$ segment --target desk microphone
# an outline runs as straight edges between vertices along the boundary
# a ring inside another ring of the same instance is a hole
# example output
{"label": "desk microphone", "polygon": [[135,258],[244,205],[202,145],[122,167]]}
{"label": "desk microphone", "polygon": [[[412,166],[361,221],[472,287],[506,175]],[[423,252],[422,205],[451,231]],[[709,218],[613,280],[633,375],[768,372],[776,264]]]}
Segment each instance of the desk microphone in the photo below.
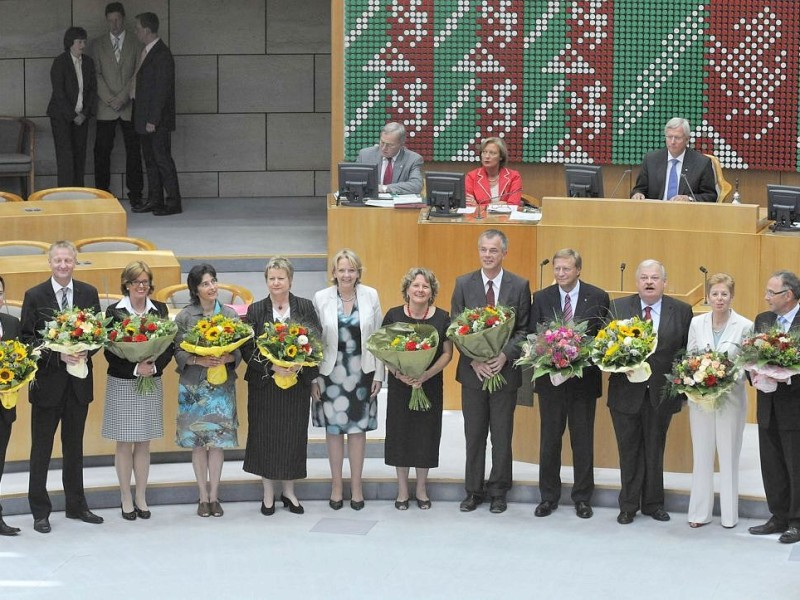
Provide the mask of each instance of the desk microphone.
{"label": "desk microphone", "polygon": [[620,272],[621,270],[620,277],[620,291],[624,291],[624,272],[626,268],[626,264],[627,263],[623,262],[620,265]]}
{"label": "desk microphone", "polygon": [[[615,198],[616,196],[615,195],[617,190],[621,184],[626,175],[630,175],[632,171],[632,169],[626,169],[622,174],[619,179],[612,191],[611,196],[610,194],[609,198]],[[627,195],[630,196],[630,194]]]}
{"label": "desk microphone", "polygon": [[540,289],[544,288],[543,287],[543,268],[551,261],[548,259],[544,259],[540,264],[540,274],[539,278],[540,284]]}
{"label": "desk microphone", "polygon": [[689,182],[686,176],[686,170],[684,170],[681,174],[681,176],[683,180],[686,184],[689,190],[693,202],[697,202],[697,199]]}
{"label": "desk microphone", "polygon": [[704,292],[704,305],[708,305],[707,284],[708,270],[703,265],[699,266],[699,270],[703,273],[704,277],[704,282],[703,286]]}

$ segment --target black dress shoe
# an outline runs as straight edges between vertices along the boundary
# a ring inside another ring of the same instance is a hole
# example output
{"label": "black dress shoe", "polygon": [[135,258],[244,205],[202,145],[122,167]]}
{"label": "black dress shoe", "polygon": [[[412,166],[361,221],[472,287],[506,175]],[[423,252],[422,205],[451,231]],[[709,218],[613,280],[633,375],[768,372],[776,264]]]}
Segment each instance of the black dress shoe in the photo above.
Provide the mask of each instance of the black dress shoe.
{"label": "black dress shoe", "polygon": [[297,506],[291,502],[291,500],[282,494],[281,496],[281,500],[283,503],[284,508],[288,508],[292,514],[304,514],[304,510],[303,506],[298,502]]}
{"label": "black dress shoe", "polygon": [[625,525],[630,524],[634,521],[635,513],[633,512],[621,511],[617,518],[617,523]]}
{"label": "black dress shoe", "polygon": [[506,500],[504,496],[496,496],[491,498],[490,511],[491,513],[498,514],[505,512],[507,508],[507,504]]}
{"label": "black dress shoe", "polygon": [[432,504],[430,499],[424,500],[417,498],[416,501],[417,504],[419,509],[424,510],[428,510],[431,508]]}
{"label": "black dress shoe", "polygon": [[121,507],[121,514],[122,518],[129,521],[133,521],[136,520],[137,516],[136,508],[134,506],[134,510],[129,512],[124,511],[124,508]]}
{"label": "black dress shoe", "polygon": [[351,499],[350,501],[350,505],[351,509],[358,511],[362,510],[363,509],[365,505],[365,501],[364,500],[356,501]]}
{"label": "black dress shoe", "polygon": [[796,527],[789,527],[779,538],[779,543],[790,544],[800,542],[800,530]]}
{"label": "black dress shoe", "polygon": [[131,211],[134,213],[140,213],[153,212],[155,206],[151,203],[147,202],[148,203],[133,205],[131,207]]}
{"label": "black dress shoe", "polygon": [[407,500],[401,500],[403,501],[397,500],[395,501],[394,505],[397,510],[404,511],[408,510],[409,506],[409,499],[405,499]]}
{"label": "black dress shoe", "polygon": [[153,209],[153,214],[156,216],[166,216],[171,215],[178,214],[182,213],[182,208],[178,205],[174,206],[170,206],[158,207]]}
{"label": "black dress shoe", "polygon": [[5,536],[16,536],[20,531],[20,529],[16,527],[12,527],[8,525],[3,521],[2,517],[0,517],[0,535]]}
{"label": "black dress shoe", "polygon": [[557,510],[558,506],[557,503],[545,500],[540,503],[536,508],[534,512],[536,517],[545,517],[550,515],[553,511]]}
{"label": "black dress shoe", "polygon": [[74,513],[66,512],[66,518],[73,519],[77,519],[82,521],[86,523],[95,524],[101,524],[105,521],[103,518],[93,513],[87,509]]}
{"label": "black dress shoe", "polygon": [[460,503],[460,512],[470,512],[475,510],[479,505],[483,503],[483,497],[479,495],[475,494],[468,494],[466,498]]}
{"label": "black dress shoe", "polygon": [[34,530],[40,533],[46,534],[51,532],[51,528],[48,517],[43,518],[34,520]]}
{"label": "black dress shoe", "polygon": [[767,522],[761,525],[750,527],[748,530],[751,535],[768,535],[776,533],[785,533],[789,528],[787,523],[784,523],[778,520],[774,517],[771,517]]}
{"label": "black dress shoe", "polygon": [[269,507],[266,507],[266,506],[262,500],[262,502],[260,511],[262,515],[266,516],[270,516],[274,514],[275,512],[275,507],[274,502],[273,500],[273,505]]}
{"label": "black dress shoe", "polygon": [[593,511],[589,503],[585,501],[580,501],[575,504],[576,513],[579,518],[586,519],[593,517]]}
{"label": "black dress shoe", "polygon": [[343,506],[343,501],[342,499],[338,500],[329,499],[329,505],[331,509],[335,510],[339,510],[344,507]]}
{"label": "black dress shoe", "polygon": [[143,519],[150,519],[151,517],[151,511],[149,510],[143,510],[139,508],[138,507],[138,506],[134,504],[134,511],[137,517]]}
{"label": "black dress shoe", "polygon": [[651,513],[644,513],[656,520],[661,522],[665,522],[670,520],[671,518],[668,512],[667,512],[662,508],[658,508]]}

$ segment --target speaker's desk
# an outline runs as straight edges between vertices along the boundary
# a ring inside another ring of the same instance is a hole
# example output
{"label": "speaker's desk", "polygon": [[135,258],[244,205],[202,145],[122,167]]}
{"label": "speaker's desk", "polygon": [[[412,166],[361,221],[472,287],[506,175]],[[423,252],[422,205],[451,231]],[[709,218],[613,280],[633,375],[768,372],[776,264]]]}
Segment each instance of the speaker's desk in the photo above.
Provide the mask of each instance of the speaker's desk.
{"label": "speaker's desk", "polygon": [[0,203],[0,240],[32,240],[50,242],[61,240],[74,240],[96,236],[127,236],[127,214],[117,199],[98,198],[94,199]]}

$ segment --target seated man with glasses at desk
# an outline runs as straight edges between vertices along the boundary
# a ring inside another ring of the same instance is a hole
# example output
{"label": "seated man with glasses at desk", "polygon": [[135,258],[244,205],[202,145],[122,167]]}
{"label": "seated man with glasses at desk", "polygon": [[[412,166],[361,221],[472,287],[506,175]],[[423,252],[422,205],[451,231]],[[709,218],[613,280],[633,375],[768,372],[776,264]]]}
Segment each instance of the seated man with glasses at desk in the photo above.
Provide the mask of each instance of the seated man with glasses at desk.
{"label": "seated man with glasses at desk", "polygon": [[421,156],[405,147],[406,132],[405,128],[401,123],[389,122],[381,130],[380,141],[378,145],[362,149],[356,162],[366,164],[380,164],[379,193],[402,194],[420,194],[423,187],[422,167],[423,161]]}

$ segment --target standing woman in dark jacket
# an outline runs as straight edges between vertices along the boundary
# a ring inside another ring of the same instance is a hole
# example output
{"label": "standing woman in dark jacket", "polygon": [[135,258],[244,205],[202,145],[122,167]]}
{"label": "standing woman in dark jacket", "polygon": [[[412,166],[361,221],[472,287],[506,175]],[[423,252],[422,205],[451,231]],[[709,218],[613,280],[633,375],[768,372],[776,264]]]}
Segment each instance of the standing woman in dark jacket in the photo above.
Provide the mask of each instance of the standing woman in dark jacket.
{"label": "standing woman in dark jacket", "polygon": [[[105,404],[102,431],[102,437],[116,441],[115,465],[120,487],[122,517],[127,520],[147,519],[151,516],[146,499],[146,490],[150,464],[150,440],[163,437],[163,395],[161,375],[172,358],[173,345],[155,359],[134,363],[119,357],[108,350],[104,351],[108,364]],[[154,288],[152,271],[147,264],[141,261],[134,261],[125,267],[121,275],[121,290],[124,295],[123,299],[107,308],[106,316],[111,318],[110,326],[132,316],[157,315],[163,318],[169,317],[166,304],[148,298]],[[151,392],[142,394],[137,391],[136,380],[138,376],[155,378],[155,389]],[[135,500],[131,491],[131,474],[135,477]]]}
{"label": "standing woman in dark jacket", "polygon": [[[0,479],[2,479],[7,448],[10,439],[13,422],[16,420],[16,407],[7,409],[0,405]],[[0,313],[0,339],[17,339],[20,334],[20,322],[17,317],[4,313]],[[18,534],[21,529],[9,526],[2,520],[2,508],[0,505],[0,535],[7,536],[14,536]],[[5,284],[1,275],[0,277],[0,307],[4,305],[5,291]]]}

